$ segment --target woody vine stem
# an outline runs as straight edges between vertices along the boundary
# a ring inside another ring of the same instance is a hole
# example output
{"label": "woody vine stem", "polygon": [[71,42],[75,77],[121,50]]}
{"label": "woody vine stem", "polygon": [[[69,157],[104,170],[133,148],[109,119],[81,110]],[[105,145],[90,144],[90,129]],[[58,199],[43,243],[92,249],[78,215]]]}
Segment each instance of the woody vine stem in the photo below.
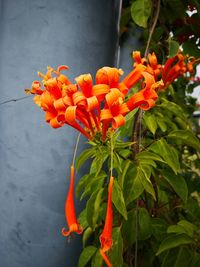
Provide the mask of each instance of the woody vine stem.
{"label": "woody vine stem", "polygon": [[[133,159],[134,159],[136,154],[139,153],[140,149],[141,137],[141,126],[143,114],[143,110],[141,109],[139,109],[136,114],[133,126],[132,140],[133,142]],[[158,19],[160,11],[160,0],[159,0],[154,3],[154,4],[157,8],[155,12],[155,18],[153,22],[152,26],[150,30],[144,55],[145,59],[148,56],[149,48],[153,33],[155,29]],[[137,199],[136,204],[136,226],[135,230],[136,234],[135,251],[135,261],[134,266],[137,267],[138,245],[138,226],[139,222],[138,213],[139,203]]]}

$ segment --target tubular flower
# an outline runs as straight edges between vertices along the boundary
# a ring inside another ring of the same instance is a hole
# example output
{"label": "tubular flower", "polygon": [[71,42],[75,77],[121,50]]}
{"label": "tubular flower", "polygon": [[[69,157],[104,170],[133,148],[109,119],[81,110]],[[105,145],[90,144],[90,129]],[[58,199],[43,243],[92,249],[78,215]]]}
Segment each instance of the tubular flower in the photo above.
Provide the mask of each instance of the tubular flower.
{"label": "tubular flower", "polygon": [[109,259],[105,252],[108,252],[111,248],[113,243],[112,238],[112,232],[113,220],[112,201],[112,190],[114,181],[114,177],[111,176],[110,179],[108,193],[108,198],[106,216],[105,223],[103,231],[100,236],[100,240],[101,246],[100,253],[108,267],[112,267],[112,264],[111,264]]}
{"label": "tubular flower", "polygon": [[145,81],[143,82],[145,86],[144,89],[141,90],[132,96],[126,103],[129,109],[129,110],[133,110],[135,108],[139,107],[144,110],[147,110],[151,108],[155,105],[155,101],[157,100],[158,96],[155,90],[156,89],[160,87],[162,85],[159,83],[155,83],[155,81],[154,76],[146,72],[143,72],[142,74],[145,79]]}
{"label": "tubular flower", "polygon": [[[38,73],[42,80],[42,84],[38,81],[32,82],[32,89],[25,89],[26,93],[35,94],[34,101],[45,113],[45,120],[54,128],[59,128],[66,124],[74,128],[80,132],[88,139],[93,139],[101,137],[103,143],[106,138],[106,134],[108,130],[115,130],[123,125],[125,121],[124,116],[135,108],[139,108],[147,110],[153,107],[158,97],[157,93],[159,89],[165,89],[177,78],[187,72],[193,73],[193,66],[197,61],[195,58],[184,56],[179,52],[175,57],[168,59],[163,67],[159,64],[155,53],[149,53],[148,58],[142,58],[139,51],[133,52],[134,66],[132,71],[120,82],[120,78],[123,73],[121,69],[106,67],[99,69],[96,74],[96,83],[94,83],[90,74],[83,74],[75,78],[75,83],[73,83],[61,72],[69,68],[64,65],[59,66],[56,70],[48,66],[46,74]],[[125,97],[129,90],[138,82],[142,85],[142,89],[136,93],[130,96],[128,100]]]}
{"label": "tubular flower", "polygon": [[138,51],[134,51],[132,54],[133,60],[135,61],[134,66],[136,67],[140,64],[146,66],[146,71],[154,76],[157,81],[158,76],[160,75],[162,71],[162,67],[158,62],[157,58],[154,52],[152,54],[150,53],[148,54],[148,58],[141,58],[140,52]]}
{"label": "tubular flower", "polygon": [[176,79],[182,75],[187,72],[192,73],[193,73],[193,65],[198,61],[194,59],[196,58],[189,58],[189,60],[187,56],[184,56],[180,53],[177,54],[177,55],[173,57],[168,59],[165,64],[162,73],[162,79],[164,83],[164,88],[162,89],[165,89]]}
{"label": "tubular flower", "polygon": [[101,109],[100,119],[102,123],[102,140],[104,141],[106,137],[106,133],[111,123],[113,129],[117,129],[125,123],[125,120],[124,115],[125,115],[130,111],[127,106],[126,103],[122,103],[124,102],[124,96],[122,92],[118,89],[114,88],[110,90],[110,91],[106,96],[105,104],[105,108]]}
{"label": "tubular flower", "polygon": [[69,189],[65,205],[65,213],[66,219],[69,229],[69,231],[68,231],[64,228],[63,227],[62,232],[63,236],[69,236],[71,233],[76,232],[77,234],[81,234],[83,230],[81,226],[79,224],[76,217],[74,201],[74,167],[72,164],[71,169],[70,185]]}

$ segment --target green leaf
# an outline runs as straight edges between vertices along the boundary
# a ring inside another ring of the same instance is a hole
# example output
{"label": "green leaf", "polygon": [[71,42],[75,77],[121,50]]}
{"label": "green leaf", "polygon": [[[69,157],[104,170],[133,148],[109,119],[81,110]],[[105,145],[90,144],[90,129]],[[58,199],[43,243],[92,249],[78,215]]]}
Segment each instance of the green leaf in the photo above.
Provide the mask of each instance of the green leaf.
{"label": "green leaf", "polygon": [[120,229],[120,227],[116,227],[115,229],[114,227],[112,234],[113,244],[109,257],[112,264],[112,266],[122,267],[123,261],[123,241]]}
{"label": "green leaf", "polygon": [[166,139],[161,138],[161,139],[157,141],[149,147],[149,150],[154,151],[152,152],[156,153],[161,156],[164,160],[172,169],[176,174],[179,169],[180,171],[180,166],[178,156],[174,149],[164,140]]}
{"label": "green leaf", "polygon": [[122,215],[125,219],[126,221],[127,219],[127,214],[126,207],[123,195],[123,193],[119,184],[115,178],[114,183],[112,197],[112,201],[114,204],[116,208]]}
{"label": "green leaf", "polygon": [[188,234],[191,238],[193,235],[195,230],[196,232],[197,230],[197,226],[185,220],[182,220],[178,222],[178,225],[184,228],[186,234]]}
{"label": "green leaf", "polygon": [[191,253],[189,249],[185,247],[180,247],[177,257],[176,261],[175,262],[174,267],[189,267],[193,265],[190,265],[191,257]]}
{"label": "green leaf", "polygon": [[150,113],[146,112],[143,117],[144,120],[147,127],[152,133],[154,136],[157,129],[157,124],[155,115]]}
{"label": "green leaf", "polygon": [[96,177],[94,173],[90,175],[89,174],[90,179],[88,179],[86,184],[84,184],[84,189],[82,194],[80,198],[80,200],[81,200],[87,196],[91,194],[95,191],[103,186],[106,175],[107,176],[102,170]]}
{"label": "green leaf", "polygon": [[183,144],[190,146],[200,151],[200,142],[199,140],[191,131],[187,130],[175,130],[177,131],[173,131],[169,133],[168,137],[171,138],[176,139],[180,141],[182,141]]}
{"label": "green leaf", "polygon": [[82,241],[83,243],[83,247],[85,247],[87,241],[93,232],[92,228],[90,227],[89,227],[86,229],[85,230],[83,234]]}
{"label": "green leaf", "polygon": [[95,174],[96,177],[100,172],[102,169],[103,164],[108,157],[109,156],[107,152],[105,150],[102,154],[99,150],[99,152],[96,156],[92,162],[92,163],[90,167],[90,174],[93,173]]}
{"label": "green leaf", "polygon": [[131,8],[131,15],[134,22],[138,25],[145,28],[147,27],[147,22],[150,16],[152,7],[152,3],[151,0],[137,0],[133,2]]}
{"label": "green leaf", "polygon": [[144,191],[144,187],[141,181],[140,176],[140,172],[143,175],[142,171],[139,172],[137,167],[136,167],[132,164],[131,164],[129,169],[127,172],[126,178],[124,181],[124,185],[123,190],[126,204],[128,204],[139,197],[143,192]]}
{"label": "green leaf", "polygon": [[92,258],[91,266],[94,267],[102,267],[103,261],[102,257],[100,253],[100,250],[98,249],[95,254]]}
{"label": "green leaf", "polygon": [[151,218],[151,225],[152,233],[158,241],[159,240],[163,240],[166,235],[167,225],[166,221],[160,218]]}
{"label": "green leaf", "polygon": [[149,166],[140,165],[139,167],[138,165],[138,174],[141,182],[144,188],[154,199],[154,200],[156,199],[155,194],[155,192],[152,184],[150,180],[151,172],[151,167]]}
{"label": "green leaf", "polygon": [[92,157],[95,156],[95,153],[93,148],[89,148],[89,149],[84,150],[78,158],[76,162],[76,166],[77,172],[83,164],[87,159]]}
{"label": "green leaf", "polygon": [[156,254],[157,256],[163,252],[172,248],[173,248],[177,247],[181,245],[188,244],[192,243],[192,239],[186,235],[184,234],[175,234],[177,235],[172,235],[163,240]]}
{"label": "green leaf", "polygon": [[170,38],[169,41],[169,57],[173,57],[178,53],[179,47],[179,43],[175,41]]}
{"label": "green leaf", "polygon": [[81,178],[78,183],[76,187],[76,196],[78,197],[80,193],[85,187],[92,177],[92,176],[91,174],[87,174],[82,177]]}
{"label": "green leaf", "polygon": [[85,209],[79,214],[78,221],[83,228],[86,229],[84,228],[88,227],[87,216],[87,210]]}
{"label": "green leaf", "polygon": [[126,136],[126,138],[132,135],[132,130],[133,118],[136,113],[138,109],[139,108],[137,108],[133,110],[126,115],[125,118],[126,123],[121,127],[119,129],[120,134],[121,138],[125,138]]}
{"label": "green leaf", "polygon": [[80,256],[78,264],[78,267],[82,267],[86,266],[86,265],[90,260],[94,254],[97,250],[97,248],[93,246],[89,246],[85,248],[84,248]]}
{"label": "green leaf", "polygon": [[124,180],[126,176],[128,170],[130,166],[131,162],[130,160],[125,160],[122,164],[122,170],[123,170],[119,178],[119,184],[122,189],[124,185]]}
{"label": "green leaf", "polygon": [[185,202],[187,201],[188,193],[188,188],[185,179],[180,175],[176,175],[172,172],[169,170],[162,170],[162,174],[165,180],[170,184],[173,189],[181,199]]}
{"label": "green leaf", "polygon": [[181,118],[186,119],[186,118],[185,114],[183,110],[180,106],[173,102],[167,100],[163,98],[162,97],[162,101],[163,101],[161,105],[159,106],[162,108],[168,111],[168,112],[172,112],[175,115],[181,117]]}
{"label": "green leaf", "polygon": [[86,206],[87,212],[87,220],[89,225],[94,229],[95,226],[99,215],[99,209],[101,204],[101,200],[102,194],[104,189],[102,187],[99,191],[99,189],[94,192],[93,193],[88,201]]}
{"label": "green leaf", "polygon": [[144,240],[150,237],[151,233],[151,220],[150,216],[148,212],[145,208],[139,208],[139,240]]}
{"label": "green leaf", "polygon": [[200,57],[200,50],[196,44],[194,40],[190,40],[188,41],[183,43],[183,49],[185,54],[188,54],[192,55],[197,58]]}
{"label": "green leaf", "polygon": [[143,159],[148,159],[160,162],[164,162],[162,163],[166,162],[157,154],[147,151],[142,151],[144,152],[141,152],[136,155],[136,159],[140,160]]}
{"label": "green leaf", "polygon": [[174,267],[174,264],[176,260],[176,257],[178,253],[178,248],[173,248],[173,249],[166,251],[165,255],[164,255],[161,267],[172,267],[172,266]]}
{"label": "green leaf", "polygon": [[167,232],[170,233],[183,233],[191,237],[193,237],[194,231],[198,229],[197,228],[196,225],[193,224],[185,220],[182,220],[178,222],[177,225],[172,225],[168,227]]}
{"label": "green leaf", "polygon": [[166,124],[164,119],[158,117],[157,119],[157,123],[162,132],[166,132],[167,128],[167,124]]}
{"label": "green leaf", "polygon": [[135,243],[136,239],[136,230],[135,232],[136,226],[136,210],[134,209],[128,212],[128,217],[127,221],[124,222],[122,226],[123,237],[124,237],[129,246],[131,246]]}

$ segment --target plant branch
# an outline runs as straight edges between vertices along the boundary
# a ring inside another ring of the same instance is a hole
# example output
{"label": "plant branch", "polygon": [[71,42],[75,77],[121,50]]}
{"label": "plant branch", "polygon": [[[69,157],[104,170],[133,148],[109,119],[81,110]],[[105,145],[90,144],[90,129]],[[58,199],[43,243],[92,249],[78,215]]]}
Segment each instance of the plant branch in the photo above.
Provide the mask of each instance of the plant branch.
{"label": "plant branch", "polygon": [[155,29],[158,19],[160,11],[160,0],[158,0],[156,4],[157,6],[157,7],[154,20],[151,28],[149,34],[146,47],[144,55],[144,57],[147,57],[149,48],[153,33]]}

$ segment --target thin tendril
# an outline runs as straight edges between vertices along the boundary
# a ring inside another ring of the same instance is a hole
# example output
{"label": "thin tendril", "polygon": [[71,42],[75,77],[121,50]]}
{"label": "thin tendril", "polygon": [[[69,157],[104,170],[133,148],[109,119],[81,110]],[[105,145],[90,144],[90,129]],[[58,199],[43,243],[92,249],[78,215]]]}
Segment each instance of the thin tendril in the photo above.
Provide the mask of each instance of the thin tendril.
{"label": "thin tendril", "polygon": [[79,142],[80,141],[80,137],[81,133],[79,133],[77,137],[76,144],[75,146],[73,158],[72,165],[76,164],[75,163],[76,156]]}

